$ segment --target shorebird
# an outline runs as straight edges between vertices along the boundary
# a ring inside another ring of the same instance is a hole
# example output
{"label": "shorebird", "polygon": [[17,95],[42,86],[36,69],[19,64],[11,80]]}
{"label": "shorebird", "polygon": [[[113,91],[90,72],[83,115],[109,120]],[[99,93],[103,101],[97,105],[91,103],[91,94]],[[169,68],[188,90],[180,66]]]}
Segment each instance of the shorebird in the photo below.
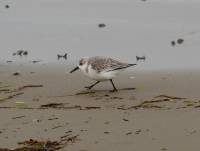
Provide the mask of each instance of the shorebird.
{"label": "shorebird", "polygon": [[117,89],[113,82],[113,78],[117,76],[116,75],[124,69],[133,66],[137,65],[135,64],[124,63],[110,58],[103,57],[97,56],[96,57],[86,58],[81,58],[78,64],[74,69],[69,72],[72,73],[77,70],[80,69],[83,73],[84,74],[90,78],[97,81],[95,83],[89,86],[84,87],[91,90],[94,86],[103,81],[110,81],[113,87],[113,92],[118,90]]}

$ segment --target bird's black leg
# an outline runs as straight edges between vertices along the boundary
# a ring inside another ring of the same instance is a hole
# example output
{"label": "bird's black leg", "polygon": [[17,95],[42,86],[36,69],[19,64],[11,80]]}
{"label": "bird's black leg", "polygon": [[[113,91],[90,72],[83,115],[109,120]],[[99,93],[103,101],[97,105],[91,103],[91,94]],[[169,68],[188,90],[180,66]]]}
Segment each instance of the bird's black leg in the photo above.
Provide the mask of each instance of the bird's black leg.
{"label": "bird's black leg", "polygon": [[98,81],[93,84],[89,86],[87,86],[84,88],[90,89],[100,82],[101,81]]}
{"label": "bird's black leg", "polygon": [[111,85],[112,83],[113,88],[112,92],[118,91],[117,90],[114,84],[112,79],[110,79]]}

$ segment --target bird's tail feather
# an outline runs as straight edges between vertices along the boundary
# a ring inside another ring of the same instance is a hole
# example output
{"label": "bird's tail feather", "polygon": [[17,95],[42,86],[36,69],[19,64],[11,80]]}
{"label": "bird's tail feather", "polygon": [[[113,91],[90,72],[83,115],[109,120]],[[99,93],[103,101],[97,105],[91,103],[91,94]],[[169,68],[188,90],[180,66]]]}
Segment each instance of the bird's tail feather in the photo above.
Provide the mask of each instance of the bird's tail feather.
{"label": "bird's tail feather", "polygon": [[133,66],[138,65],[136,64],[128,64],[127,66],[115,68],[115,69],[108,70],[107,72],[112,71],[123,69]]}

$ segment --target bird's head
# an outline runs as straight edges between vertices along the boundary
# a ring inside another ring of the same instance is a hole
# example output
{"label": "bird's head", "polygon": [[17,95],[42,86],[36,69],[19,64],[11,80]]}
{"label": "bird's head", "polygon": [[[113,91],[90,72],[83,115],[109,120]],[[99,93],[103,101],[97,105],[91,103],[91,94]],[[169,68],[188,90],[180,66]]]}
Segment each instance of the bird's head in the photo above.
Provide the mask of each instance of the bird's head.
{"label": "bird's head", "polygon": [[69,72],[72,73],[75,71],[79,69],[83,71],[85,71],[88,65],[88,59],[87,58],[84,58],[80,59],[78,64],[77,67],[76,67],[72,70]]}

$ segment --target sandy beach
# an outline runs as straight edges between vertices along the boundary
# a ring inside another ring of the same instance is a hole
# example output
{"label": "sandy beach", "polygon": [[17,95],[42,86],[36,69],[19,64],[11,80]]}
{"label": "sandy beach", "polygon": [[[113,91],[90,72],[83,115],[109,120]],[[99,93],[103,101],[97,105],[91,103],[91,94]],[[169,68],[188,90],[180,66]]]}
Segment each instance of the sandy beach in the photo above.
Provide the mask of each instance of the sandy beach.
{"label": "sandy beach", "polygon": [[[189,151],[199,151],[200,135],[200,65],[199,59],[200,37],[200,20],[198,15],[200,11],[200,2],[196,0],[100,0],[19,0],[13,1],[5,0],[0,2],[0,37],[1,41],[0,48],[0,151],[54,151],[58,150],[69,151]],[[108,82],[102,82],[89,91],[83,88],[95,82],[81,74],[80,70],[70,75],[69,71],[75,67],[79,59],[86,56],[108,56],[127,63],[137,64],[137,66],[129,68],[113,80],[119,91],[111,93],[112,85]],[[144,58],[144,60],[137,60],[137,56]],[[57,56],[67,54],[66,58]]]}
{"label": "sandy beach", "polygon": [[[1,122],[0,127],[0,136],[1,148],[15,148],[19,147],[18,143],[31,139],[43,141],[47,140],[56,141],[64,140],[64,138],[76,136],[76,138],[73,142],[69,141],[61,150],[87,151],[94,150],[96,151],[105,150],[130,151],[135,150],[152,150],[156,151],[165,150],[177,150],[185,151],[190,150],[197,151],[198,149],[200,130],[199,109],[200,105],[199,82],[199,78],[200,72],[194,71],[172,71],[127,71],[114,80],[119,91],[112,93],[108,90],[112,88],[109,82],[105,82],[100,84],[91,91],[86,91],[83,87],[93,82],[78,72],[71,75],[67,73],[72,66],[44,65],[40,64],[28,65],[5,64],[1,66],[1,90],[1,100],[0,107],[1,113],[0,118]],[[9,99],[4,100],[2,99],[16,94],[20,94]],[[20,71],[20,75],[16,76],[11,75],[17,71]],[[42,87],[27,87],[33,85],[42,85]],[[24,102],[20,104],[17,102]]]}

